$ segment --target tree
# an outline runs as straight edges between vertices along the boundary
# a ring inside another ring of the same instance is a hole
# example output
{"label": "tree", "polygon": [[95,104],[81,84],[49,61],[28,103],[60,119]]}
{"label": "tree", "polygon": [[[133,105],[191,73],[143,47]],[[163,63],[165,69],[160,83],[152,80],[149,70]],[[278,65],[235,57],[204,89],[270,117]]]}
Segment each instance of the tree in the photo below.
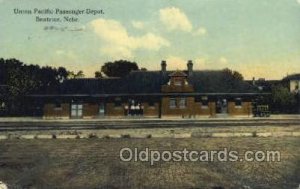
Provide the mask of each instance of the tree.
{"label": "tree", "polygon": [[37,65],[27,65],[20,61],[16,59],[0,59],[0,84],[7,86],[7,91],[5,96],[7,96],[8,108],[11,115],[17,115],[20,113],[24,114],[24,107],[26,107],[27,99],[25,96],[32,93],[41,91],[45,89],[49,86],[54,86],[58,85],[61,80],[67,77],[67,71],[65,68],[61,67],[57,69],[48,66],[44,67],[41,67]]}
{"label": "tree", "polygon": [[242,81],[244,79],[241,73],[237,72],[238,71],[233,71],[233,78],[238,79],[236,80],[241,80]]}
{"label": "tree", "polygon": [[71,79],[84,78],[85,75],[84,75],[83,71],[79,70],[81,71],[79,71],[76,73],[75,73],[72,71],[68,71],[67,74],[67,78]]}
{"label": "tree", "polygon": [[243,79],[242,73],[241,75],[239,72],[230,70],[229,68],[226,68],[222,70],[225,75],[228,79],[238,80],[242,81]]}
{"label": "tree", "polygon": [[282,113],[291,113],[296,112],[297,107],[297,103],[296,96],[290,92],[288,88],[283,86],[284,85],[275,85],[273,86],[272,87],[272,107],[273,111],[279,112]]}
{"label": "tree", "polygon": [[75,73],[72,71],[68,71],[67,78],[70,79],[74,79],[75,77]]}
{"label": "tree", "polygon": [[117,60],[119,61],[109,62],[105,63],[101,68],[101,71],[107,75],[107,76],[112,77],[123,77],[127,75],[132,71],[134,70],[138,70],[138,66],[137,63],[128,61],[126,60]]}
{"label": "tree", "polygon": [[100,71],[96,71],[95,74],[95,78],[102,78],[103,77],[101,72]]}
{"label": "tree", "polygon": [[75,76],[75,78],[84,78],[85,76],[82,70],[80,70],[80,72],[79,70]]}
{"label": "tree", "polygon": [[59,67],[57,70],[57,79],[61,82],[63,82],[66,78],[67,80],[68,72],[64,67]]}

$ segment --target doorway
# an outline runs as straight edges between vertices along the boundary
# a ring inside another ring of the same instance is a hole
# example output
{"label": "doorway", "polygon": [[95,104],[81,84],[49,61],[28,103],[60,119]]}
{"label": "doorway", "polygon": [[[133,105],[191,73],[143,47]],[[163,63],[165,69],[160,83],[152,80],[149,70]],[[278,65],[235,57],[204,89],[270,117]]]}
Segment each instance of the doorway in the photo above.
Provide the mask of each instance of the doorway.
{"label": "doorway", "polygon": [[228,112],[228,106],[227,99],[223,98],[222,99],[218,99],[216,103],[216,113],[219,114],[227,114]]}
{"label": "doorway", "polygon": [[105,105],[102,101],[99,105],[99,110],[98,115],[100,116],[104,116],[105,114]]}
{"label": "doorway", "polygon": [[128,106],[124,108],[126,109],[127,107],[126,114],[129,116],[142,116],[144,112],[144,110],[143,112],[144,108],[141,102],[137,101],[138,100],[129,99],[128,104]]}
{"label": "doorway", "polygon": [[71,118],[82,118],[83,116],[83,105],[80,103],[72,103],[71,106]]}

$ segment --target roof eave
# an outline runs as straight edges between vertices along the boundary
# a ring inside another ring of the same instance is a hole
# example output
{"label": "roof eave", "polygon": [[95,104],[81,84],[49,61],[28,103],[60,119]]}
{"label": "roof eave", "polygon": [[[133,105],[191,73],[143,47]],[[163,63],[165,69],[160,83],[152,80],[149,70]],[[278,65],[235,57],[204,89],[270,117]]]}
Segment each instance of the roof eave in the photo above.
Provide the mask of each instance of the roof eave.
{"label": "roof eave", "polygon": [[104,97],[123,96],[170,96],[174,95],[183,96],[225,96],[248,96],[265,95],[269,95],[272,93],[258,93],[252,92],[250,93],[129,93],[109,94],[38,94],[26,95],[29,97]]}

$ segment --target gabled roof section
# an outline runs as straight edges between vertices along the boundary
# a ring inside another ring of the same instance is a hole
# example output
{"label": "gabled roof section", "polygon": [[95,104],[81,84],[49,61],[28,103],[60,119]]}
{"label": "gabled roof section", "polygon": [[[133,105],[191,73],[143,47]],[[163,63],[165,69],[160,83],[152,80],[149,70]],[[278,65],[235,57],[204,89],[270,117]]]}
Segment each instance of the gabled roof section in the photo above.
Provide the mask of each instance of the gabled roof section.
{"label": "gabled roof section", "polygon": [[248,83],[244,81],[233,78],[228,76],[225,72],[217,70],[205,70],[201,71],[194,71],[192,76],[189,76],[188,79],[189,84],[193,85],[196,92],[209,93],[252,93],[259,92],[255,87]]}
{"label": "gabled roof section", "polygon": [[160,72],[161,71],[133,71],[135,72],[131,72],[128,76],[123,79],[125,80],[128,87],[128,93],[160,93],[161,88],[161,84],[162,85],[168,82],[168,77]]}
{"label": "gabled roof section", "polygon": [[276,85],[281,83],[281,81],[279,80],[268,80],[260,79],[258,80],[247,80],[246,82],[257,89],[262,92],[271,92],[273,84],[274,85]]}
{"label": "gabled roof section", "polygon": [[296,74],[289,75],[284,78],[283,77],[283,81],[286,80],[290,80],[288,81],[293,80],[300,80],[300,73]]}
{"label": "gabled roof section", "polygon": [[172,73],[168,75],[171,77],[187,77],[187,74],[183,73],[185,72],[179,71],[174,71],[176,72],[172,72]]}

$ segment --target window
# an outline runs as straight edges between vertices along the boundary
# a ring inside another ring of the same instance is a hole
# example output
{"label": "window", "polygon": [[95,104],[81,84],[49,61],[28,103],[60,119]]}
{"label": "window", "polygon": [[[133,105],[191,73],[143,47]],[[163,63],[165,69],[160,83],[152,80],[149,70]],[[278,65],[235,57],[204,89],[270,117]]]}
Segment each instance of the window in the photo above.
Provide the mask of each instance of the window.
{"label": "window", "polygon": [[187,104],[187,99],[185,98],[180,98],[179,104],[179,108],[186,108]]}
{"label": "window", "polygon": [[99,115],[104,115],[105,113],[105,107],[104,103],[100,103],[99,106]]}
{"label": "window", "polygon": [[176,98],[170,98],[169,106],[172,110],[173,109],[177,107],[176,102]]}
{"label": "window", "polygon": [[241,98],[236,98],[235,101],[235,107],[240,108],[242,107],[242,102]]}
{"label": "window", "polygon": [[208,97],[206,96],[202,96],[201,99],[202,108],[208,108]]}
{"label": "window", "polygon": [[6,105],[5,102],[1,101],[0,102],[0,109],[4,109]]}
{"label": "window", "polygon": [[155,106],[155,104],[153,100],[149,100],[148,102],[148,106],[152,106],[151,107]]}
{"label": "window", "polygon": [[61,102],[60,101],[56,101],[55,104],[55,109],[61,109],[62,107]]}
{"label": "window", "polygon": [[182,85],[182,81],[174,81],[174,85],[177,86],[181,86]]}
{"label": "window", "polygon": [[120,107],[121,105],[121,99],[122,98],[119,97],[115,98],[114,106],[116,107]]}

